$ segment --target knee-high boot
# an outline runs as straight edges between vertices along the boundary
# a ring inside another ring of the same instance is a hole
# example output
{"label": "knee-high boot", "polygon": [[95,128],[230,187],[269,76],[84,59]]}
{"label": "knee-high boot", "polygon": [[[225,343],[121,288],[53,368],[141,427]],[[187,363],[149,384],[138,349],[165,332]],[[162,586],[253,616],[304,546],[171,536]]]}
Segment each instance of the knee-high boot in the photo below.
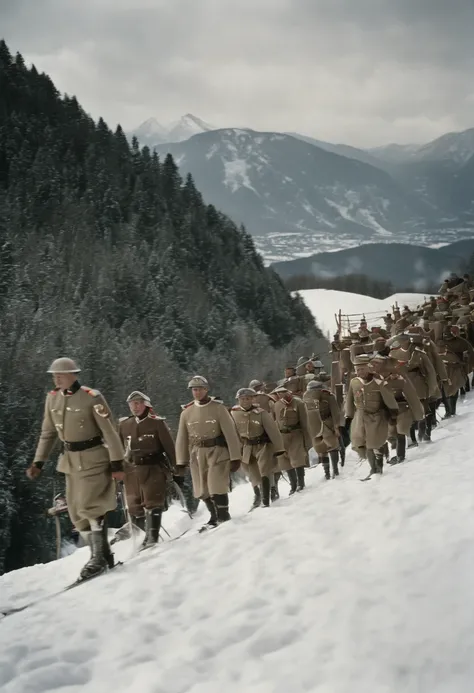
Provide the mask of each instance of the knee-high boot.
{"label": "knee-high boot", "polygon": [[303,467],[298,467],[297,469],[296,467],[297,481],[297,491],[301,491],[304,490],[305,486],[305,468]]}
{"label": "knee-high boot", "polygon": [[331,450],[329,453],[330,458],[332,467],[333,477],[339,476],[339,471],[338,467],[339,455],[338,450]]}
{"label": "knee-high boot", "polygon": [[331,477],[330,476],[330,470],[329,459],[328,455],[319,455],[319,458],[324,470],[325,477],[328,481]]}
{"label": "knee-high boot", "polygon": [[290,490],[289,495],[293,495],[297,490],[298,484],[298,479],[296,469],[292,468],[287,472],[290,483]]}

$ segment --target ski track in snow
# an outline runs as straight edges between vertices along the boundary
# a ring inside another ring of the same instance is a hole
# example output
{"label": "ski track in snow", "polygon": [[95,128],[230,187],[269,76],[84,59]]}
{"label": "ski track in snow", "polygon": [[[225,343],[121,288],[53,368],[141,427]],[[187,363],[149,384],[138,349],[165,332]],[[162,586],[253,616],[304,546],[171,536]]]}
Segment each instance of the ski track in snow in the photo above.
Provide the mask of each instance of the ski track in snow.
{"label": "ski track in snow", "polygon": [[[307,471],[308,489],[290,499],[283,498],[268,510],[259,509],[247,515],[252,498],[251,485],[238,486],[230,496],[233,521],[206,535],[188,534],[179,540],[146,553],[117,570],[75,590],[0,620],[0,690],[4,693],[104,693],[289,693],[472,693],[474,683],[474,538],[474,468],[471,455],[474,397],[459,405],[457,419],[439,424],[433,433],[433,442],[408,451],[408,461],[363,484],[358,481],[368,472],[366,463],[360,466],[351,452],[340,479],[324,482],[321,466]],[[88,556],[85,549],[54,563],[26,568],[0,577],[0,607],[18,606],[71,582]],[[174,536],[191,522],[174,507],[165,516],[164,524]],[[113,547],[122,559],[131,553],[130,541]],[[207,517],[203,510],[192,522],[197,529]],[[288,485],[282,480],[281,489],[286,496]]]}

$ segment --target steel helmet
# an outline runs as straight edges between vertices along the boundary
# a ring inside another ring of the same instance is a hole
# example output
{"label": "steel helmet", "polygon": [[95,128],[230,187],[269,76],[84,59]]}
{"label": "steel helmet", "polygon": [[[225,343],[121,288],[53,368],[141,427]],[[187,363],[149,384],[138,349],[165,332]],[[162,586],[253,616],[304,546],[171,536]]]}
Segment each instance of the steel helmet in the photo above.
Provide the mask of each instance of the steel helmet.
{"label": "steel helmet", "polygon": [[69,358],[65,357],[60,357],[62,358],[55,359],[50,366],[47,373],[54,374],[54,373],[63,374],[68,373],[72,374],[81,372],[81,370],[78,366],[75,361]]}
{"label": "steel helmet", "polygon": [[313,381],[309,381],[306,387],[306,390],[310,390],[323,389],[324,385],[323,386],[323,382],[315,380],[311,380]]}
{"label": "steel helmet", "polygon": [[209,389],[209,384],[207,380],[207,379],[202,376],[198,375],[196,375],[192,377],[187,386],[189,388],[195,388],[202,387],[208,389]]}
{"label": "steel helmet", "polygon": [[132,401],[140,400],[144,402],[148,407],[151,407],[151,401],[149,397],[145,394],[139,391],[133,391],[127,398],[126,402],[128,403]]}
{"label": "steel helmet", "polygon": [[247,396],[253,397],[257,394],[255,390],[251,388],[241,388],[237,391],[236,395],[236,399]]}
{"label": "steel helmet", "polygon": [[255,379],[251,381],[249,385],[249,388],[254,389],[259,389],[263,387],[263,383],[260,381]]}

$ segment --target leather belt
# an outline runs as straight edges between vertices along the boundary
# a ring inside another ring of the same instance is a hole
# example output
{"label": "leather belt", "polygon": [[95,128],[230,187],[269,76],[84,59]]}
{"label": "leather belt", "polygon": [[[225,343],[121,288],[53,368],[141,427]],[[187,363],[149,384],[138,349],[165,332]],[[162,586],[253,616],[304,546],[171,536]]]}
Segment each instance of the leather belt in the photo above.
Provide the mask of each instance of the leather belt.
{"label": "leather belt", "polygon": [[77,441],[71,442],[63,441],[63,449],[71,452],[84,451],[103,444],[102,436],[97,436],[87,440],[81,441]]}
{"label": "leather belt", "polygon": [[137,466],[144,465],[150,465],[161,464],[167,461],[163,453],[158,453],[151,453],[138,456],[132,456],[132,464]]}
{"label": "leather belt", "polygon": [[227,443],[224,436],[219,436],[215,438],[197,440],[193,440],[191,443],[192,446],[207,448],[219,446],[227,447]]}
{"label": "leather belt", "polygon": [[280,428],[280,432],[286,434],[284,433],[289,433],[294,431],[297,430],[301,430],[301,425],[299,424],[295,424],[297,425],[289,426],[288,426]]}
{"label": "leather belt", "polygon": [[266,433],[256,438],[242,438],[242,442],[246,445],[251,445],[249,446],[264,444],[271,442],[269,437]]}

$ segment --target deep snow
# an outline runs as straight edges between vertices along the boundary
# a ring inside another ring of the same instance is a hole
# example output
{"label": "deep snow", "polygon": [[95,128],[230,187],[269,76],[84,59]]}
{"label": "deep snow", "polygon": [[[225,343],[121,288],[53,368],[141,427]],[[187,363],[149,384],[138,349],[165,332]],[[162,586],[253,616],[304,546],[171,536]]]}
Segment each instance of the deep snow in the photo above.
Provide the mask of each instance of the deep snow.
{"label": "deep snow", "polygon": [[[324,482],[320,466],[307,472],[308,489],[290,499],[284,498],[269,509],[246,514],[252,498],[250,485],[239,486],[231,495],[232,521],[208,535],[189,535],[131,561],[114,573],[0,621],[0,688],[3,693],[105,693],[298,693],[472,693],[474,677],[474,540],[474,468],[471,457],[474,399],[460,405],[457,419],[438,425],[431,443],[409,452],[407,463],[388,469],[382,478],[360,483],[368,468],[359,465],[351,454],[339,480]],[[88,554],[86,548],[60,561],[7,574],[0,578],[0,607],[19,605],[72,580]],[[165,518],[165,526],[173,535],[189,521],[174,508]],[[117,551],[122,558],[131,552],[126,542]],[[206,517],[203,512],[193,523],[197,528]]]}
{"label": "deep snow", "polygon": [[[414,309],[426,300],[426,295],[414,293],[397,294],[385,299],[378,299],[348,292],[321,289],[303,290],[298,292],[316,319],[318,324],[326,337],[328,333],[332,336],[336,331],[335,315],[340,309],[344,315],[351,315],[351,323],[357,324],[364,313],[369,327],[375,325],[384,326],[383,317],[387,311],[392,311],[392,307],[397,301],[401,310],[405,304]],[[342,324],[347,326],[347,320]]]}

